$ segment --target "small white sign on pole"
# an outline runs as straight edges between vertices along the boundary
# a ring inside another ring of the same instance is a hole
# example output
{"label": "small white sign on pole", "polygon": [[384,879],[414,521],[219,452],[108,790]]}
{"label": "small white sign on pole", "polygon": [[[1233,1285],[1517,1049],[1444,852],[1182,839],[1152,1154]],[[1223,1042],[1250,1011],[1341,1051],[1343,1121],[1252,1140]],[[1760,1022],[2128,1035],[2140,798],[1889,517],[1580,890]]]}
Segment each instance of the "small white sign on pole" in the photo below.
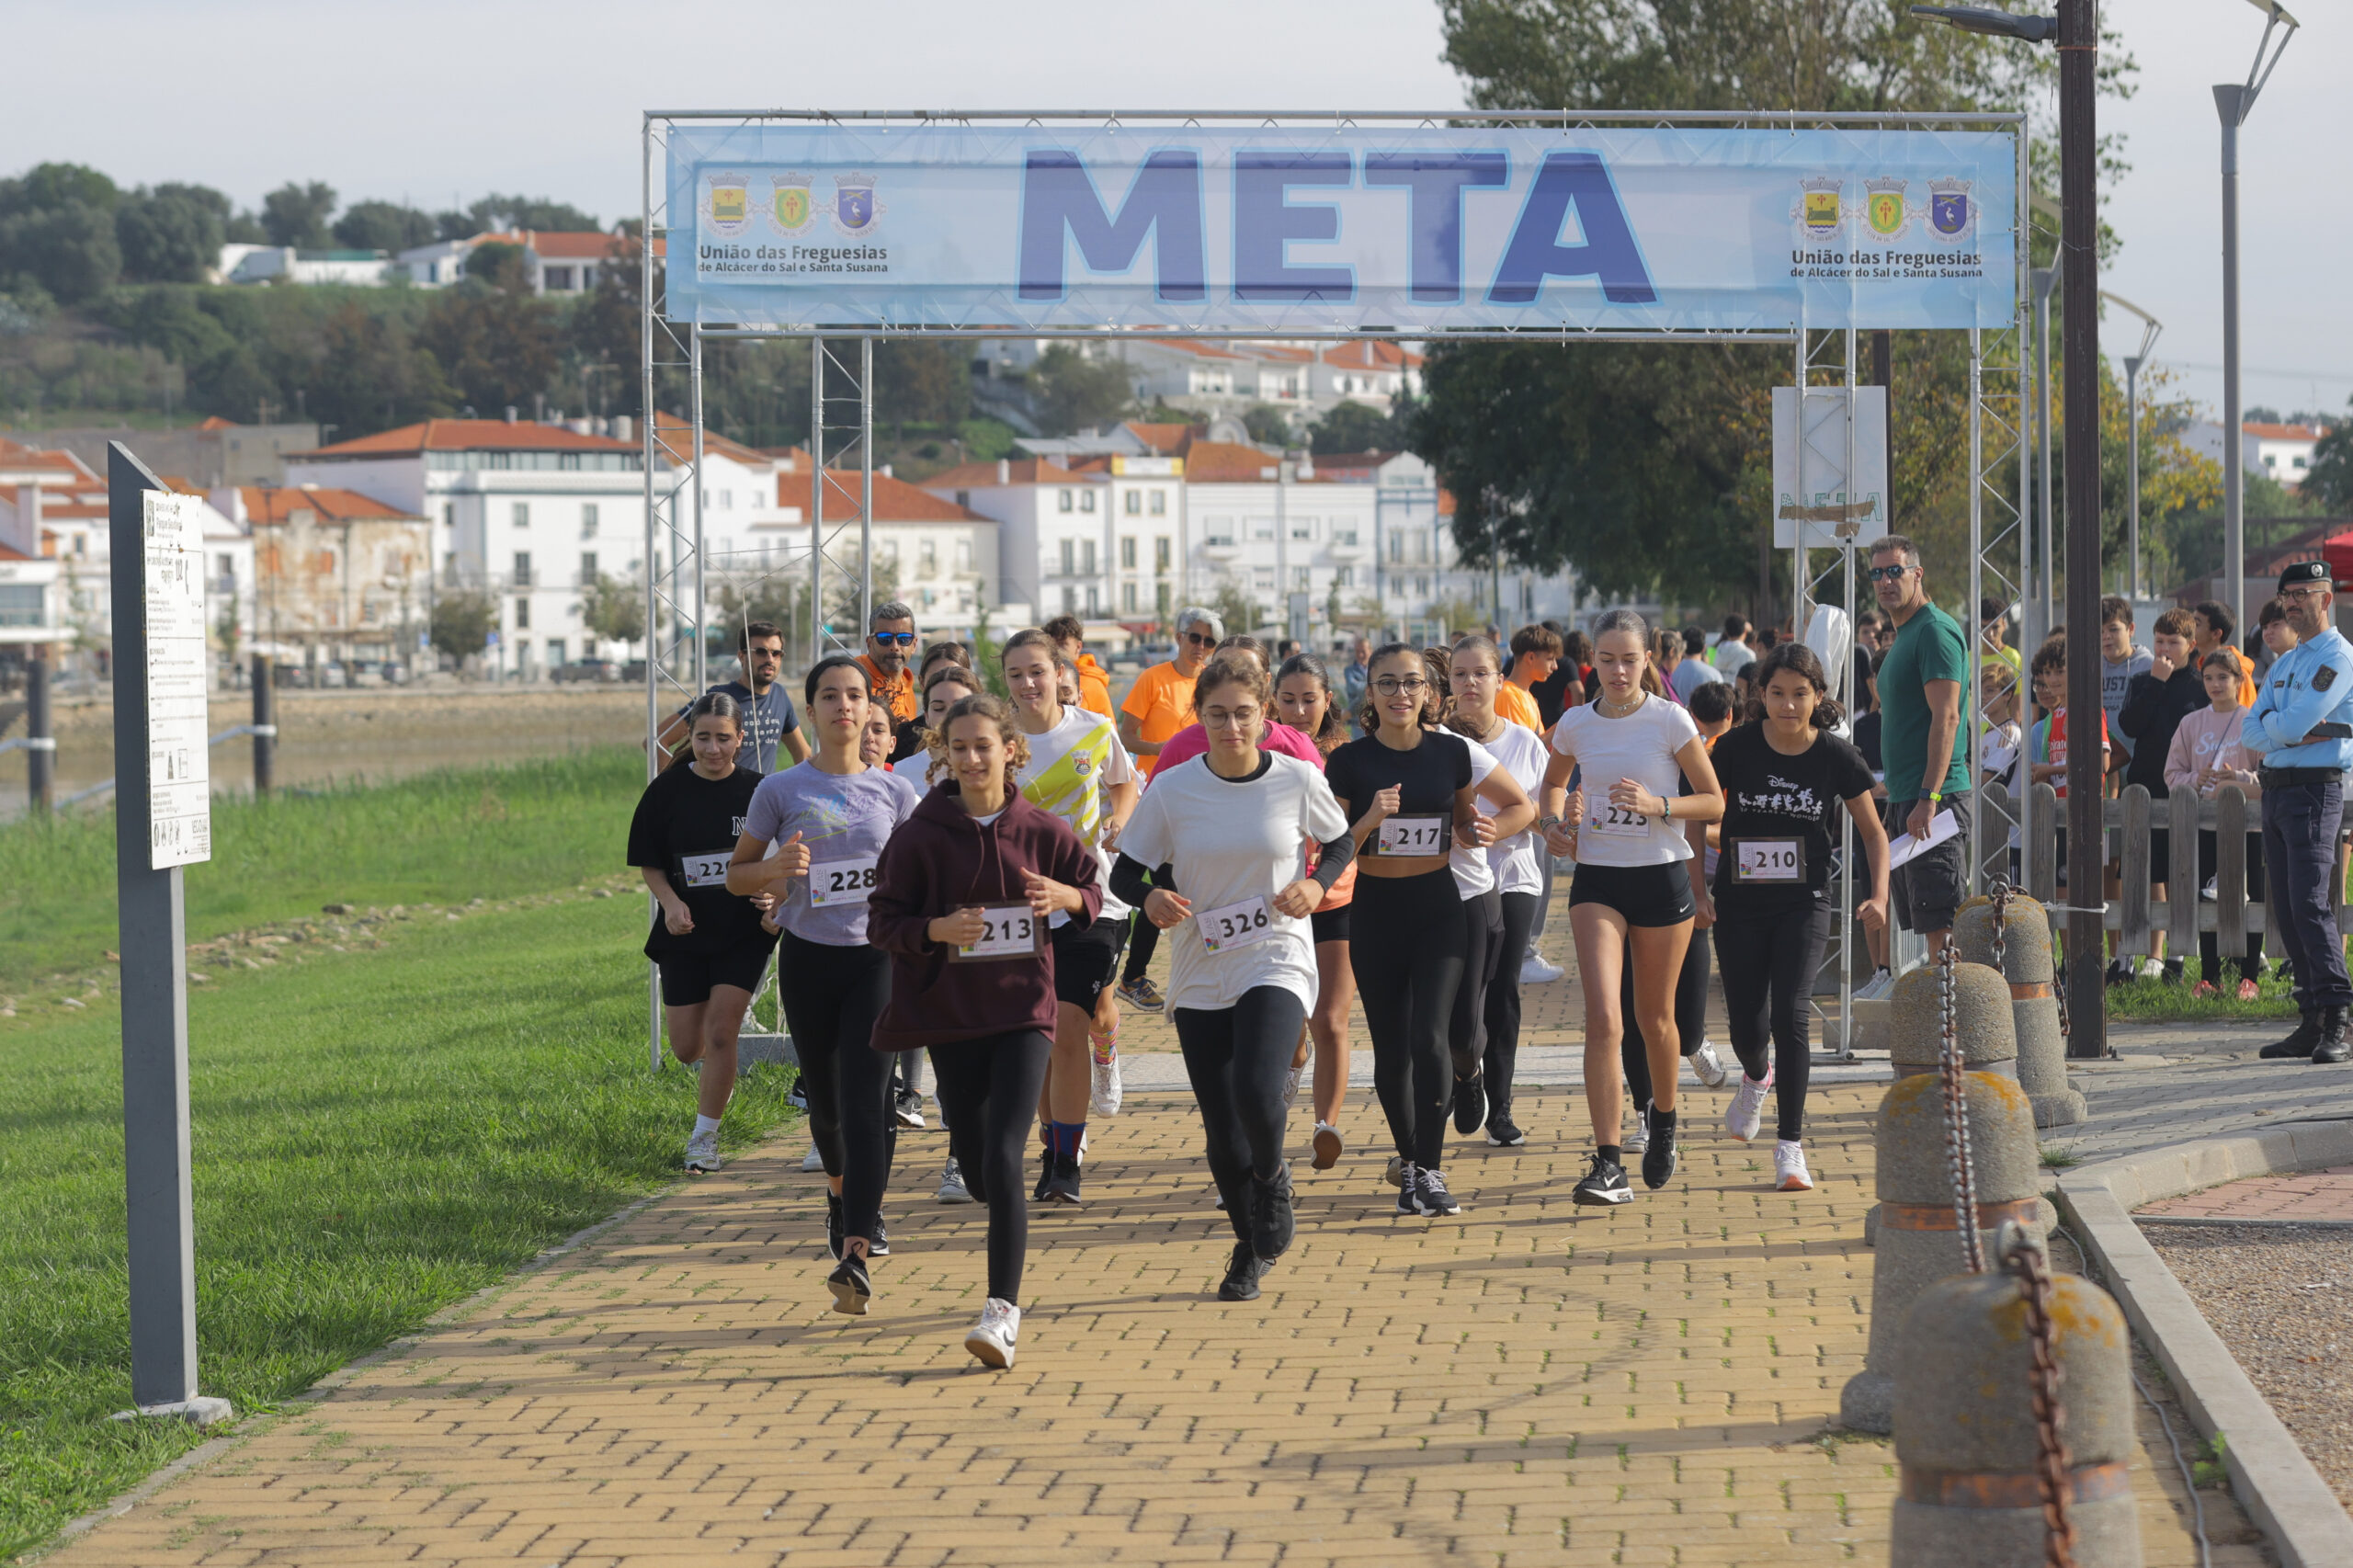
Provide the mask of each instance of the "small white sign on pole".
{"label": "small white sign on pole", "polygon": [[1887,392],[1881,387],[1855,387],[1850,419],[1848,393],[1845,388],[1807,388],[1801,411],[1798,388],[1779,386],[1773,391],[1774,546],[1778,549],[1812,548],[1850,548],[1869,544],[1891,532],[1888,506]]}
{"label": "small white sign on pole", "polygon": [[149,490],[143,493],[144,581],[149,753],[151,870],[203,862],[210,858],[207,621],[201,515],[203,504],[199,497]]}

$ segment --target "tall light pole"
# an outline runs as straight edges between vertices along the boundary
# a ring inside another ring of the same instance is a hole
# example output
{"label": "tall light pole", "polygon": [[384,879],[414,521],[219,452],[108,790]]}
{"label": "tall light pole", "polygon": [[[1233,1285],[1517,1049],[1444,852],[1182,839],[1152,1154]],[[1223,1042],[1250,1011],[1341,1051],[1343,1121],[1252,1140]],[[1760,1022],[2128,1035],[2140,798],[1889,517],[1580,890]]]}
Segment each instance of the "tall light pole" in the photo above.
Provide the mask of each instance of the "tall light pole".
{"label": "tall light pole", "polygon": [[[2058,46],[2062,230],[2060,253],[2066,441],[2066,494],[2070,517],[2080,523],[2066,534],[2067,704],[2074,713],[2089,716],[2101,710],[2102,667],[2098,645],[2101,543],[2096,98],[2098,33],[2095,0],[2059,0],[2055,17],[1962,6],[1912,6],[1912,14],[1938,17],[1967,31]],[[2066,982],[2074,1024],[2067,1048],[2072,1058],[2106,1056],[2101,913],[2078,903],[2067,916]],[[2103,842],[2103,749],[2078,742],[2067,756],[2065,815],[2070,842],[2086,847]]]}
{"label": "tall light pole", "polygon": [[2052,380],[2050,369],[2050,298],[2060,276],[2056,267],[2034,267],[2029,272],[2037,340],[2035,378],[2039,409],[2037,423],[2039,488],[2036,556],[2040,588],[2031,608],[2035,613],[2028,635],[2028,647],[2039,648],[2051,632],[2058,574],[2056,551],[2057,532],[2052,467]]}
{"label": "tall light pole", "polygon": [[2136,353],[2122,359],[2128,381],[2128,533],[2129,567],[2128,595],[2137,605],[2143,593],[2141,571],[2137,378],[2163,328],[2161,324],[2145,311],[2113,292],[2103,290],[2100,298],[2140,317],[2144,323],[2143,336]]}
{"label": "tall light pole", "polygon": [[[2244,447],[2240,361],[2238,237],[2238,131],[2299,24],[2276,0],[2249,0],[2268,17],[2245,84],[2218,84],[2211,88],[2221,123],[2221,162],[2223,314],[2223,496],[2227,599],[2234,616],[2245,620]],[[2272,38],[2283,22],[2287,29],[2273,49]]]}

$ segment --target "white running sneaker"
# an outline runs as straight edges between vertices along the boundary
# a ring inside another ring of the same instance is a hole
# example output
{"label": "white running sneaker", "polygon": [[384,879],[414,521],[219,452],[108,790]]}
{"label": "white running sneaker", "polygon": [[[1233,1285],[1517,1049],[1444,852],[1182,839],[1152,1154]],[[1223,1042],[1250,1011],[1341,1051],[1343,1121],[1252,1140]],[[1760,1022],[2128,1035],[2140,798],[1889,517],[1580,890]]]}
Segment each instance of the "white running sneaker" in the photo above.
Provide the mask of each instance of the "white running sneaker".
{"label": "white running sneaker", "polygon": [[1553,983],[1562,979],[1565,971],[1562,967],[1550,963],[1531,949],[1524,958],[1519,975],[1520,983],[1524,985]]}
{"label": "white running sneaker", "polygon": [[821,1172],[824,1168],[823,1155],[813,1144],[801,1160],[800,1168],[804,1172]]}
{"label": "white running sneaker", "polygon": [[1287,1109],[1294,1106],[1299,1095],[1305,1068],[1302,1066],[1293,1066],[1287,1071],[1282,1092],[1282,1102]]}
{"label": "white running sneaker", "polygon": [[1711,1088],[1722,1086],[1728,1076],[1728,1071],[1711,1042],[1704,1039],[1697,1050],[1687,1059],[1698,1081],[1704,1085]]}
{"label": "white running sneaker", "polygon": [[978,1324],[966,1335],[965,1348],[984,1365],[998,1369],[1010,1369],[1016,1358],[1020,1308],[993,1296],[987,1299]]}
{"label": "white running sneaker", "polygon": [[1115,1053],[1107,1061],[1098,1057],[1091,1062],[1090,1108],[1094,1113],[1106,1117],[1116,1116],[1120,1111],[1123,1096],[1122,1075],[1119,1058]]}
{"label": "white running sneaker", "polygon": [[1768,1063],[1766,1077],[1761,1081],[1750,1079],[1744,1073],[1733,1100],[1726,1115],[1727,1131],[1733,1140],[1745,1143],[1757,1137],[1761,1123],[1761,1114],[1766,1096],[1773,1082],[1775,1069]]}
{"label": "white running sneaker", "polygon": [[1894,979],[1892,970],[1882,967],[1877,970],[1870,980],[1854,991],[1853,999],[1858,1002],[1881,999],[1892,990]]}
{"label": "white running sneaker", "polygon": [[723,1161],[719,1150],[717,1130],[691,1135],[687,1146],[684,1165],[688,1172],[699,1175],[714,1173],[721,1169]]}
{"label": "white running sneaker", "polygon": [[1801,1143],[1797,1142],[1778,1141],[1775,1154],[1776,1186],[1779,1191],[1807,1191],[1813,1189],[1813,1185]]}
{"label": "white running sneaker", "polygon": [[1639,1153],[1646,1151],[1649,1145],[1649,1110],[1643,1109],[1636,1113],[1632,1128],[1625,1134],[1621,1142],[1621,1151],[1626,1153]]}

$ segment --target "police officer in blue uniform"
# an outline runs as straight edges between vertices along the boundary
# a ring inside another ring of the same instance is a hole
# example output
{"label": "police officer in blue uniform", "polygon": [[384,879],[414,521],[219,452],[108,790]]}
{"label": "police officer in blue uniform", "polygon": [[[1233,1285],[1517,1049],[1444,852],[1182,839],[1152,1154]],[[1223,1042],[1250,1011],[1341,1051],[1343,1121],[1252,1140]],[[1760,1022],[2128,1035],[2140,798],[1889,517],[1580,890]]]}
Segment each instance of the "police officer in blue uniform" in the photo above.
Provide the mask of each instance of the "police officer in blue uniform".
{"label": "police officer in blue uniform", "polygon": [[2347,1023],[2353,993],[2334,917],[2332,888],[2347,768],[2353,767],[2353,647],[2334,627],[2332,577],[2324,561],[2290,564],[2279,579],[2288,625],[2302,641],[2271,665],[2253,710],[2243,723],[2244,744],[2258,756],[2265,861],[2280,941],[2293,963],[2300,1024],[2288,1037],[2261,1050],[2261,1057],[2338,1063],[2353,1061]]}

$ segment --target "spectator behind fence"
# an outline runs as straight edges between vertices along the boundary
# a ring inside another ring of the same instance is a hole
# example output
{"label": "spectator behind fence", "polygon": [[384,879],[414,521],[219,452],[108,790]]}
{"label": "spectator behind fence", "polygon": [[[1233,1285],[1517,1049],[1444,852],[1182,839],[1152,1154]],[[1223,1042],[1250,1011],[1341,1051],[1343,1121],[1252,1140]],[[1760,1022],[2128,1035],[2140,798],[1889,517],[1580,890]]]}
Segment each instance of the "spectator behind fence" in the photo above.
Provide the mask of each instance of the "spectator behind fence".
{"label": "spectator behind fence", "polygon": [[[2198,623],[2191,611],[2177,608],[2163,613],[2154,624],[2152,667],[2132,679],[2118,722],[2135,748],[2125,770],[2126,783],[2144,786],[2154,801],[2166,799],[2168,759],[2175,733],[2186,718],[2209,705],[2203,678],[2197,666],[2192,646]],[[2155,827],[2151,834],[2150,862],[2154,896],[2165,900],[2170,852],[2169,828]],[[2165,933],[2161,927],[2154,933],[2154,955],[2162,960],[2161,974],[2166,980],[2178,980],[2184,965],[2181,955],[2165,958]],[[2120,957],[2111,964],[2111,973],[2120,979],[2130,961]],[[2153,812],[2153,821],[2166,821],[2164,812]]]}
{"label": "spectator behind fence", "polygon": [[1922,934],[1932,958],[1941,950],[1967,886],[1970,761],[1961,737],[1971,666],[1968,642],[1955,619],[1928,600],[1917,547],[1906,537],[1890,534],[1871,545],[1870,577],[1878,605],[1898,629],[1894,642],[1878,670],[1877,683],[1882,715],[1881,744],[1887,799],[1884,819],[1891,836],[1903,833],[1925,840],[1938,812],[1949,811],[1961,828],[1956,835],[1915,858],[1891,873],[1894,913],[1904,927]]}
{"label": "spectator behind fence", "polygon": [[1693,693],[1699,686],[1726,681],[1727,676],[1705,656],[1706,640],[1703,629],[1690,625],[1681,633],[1681,659],[1672,666],[1669,684],[1677,698],[1688,707]]}

